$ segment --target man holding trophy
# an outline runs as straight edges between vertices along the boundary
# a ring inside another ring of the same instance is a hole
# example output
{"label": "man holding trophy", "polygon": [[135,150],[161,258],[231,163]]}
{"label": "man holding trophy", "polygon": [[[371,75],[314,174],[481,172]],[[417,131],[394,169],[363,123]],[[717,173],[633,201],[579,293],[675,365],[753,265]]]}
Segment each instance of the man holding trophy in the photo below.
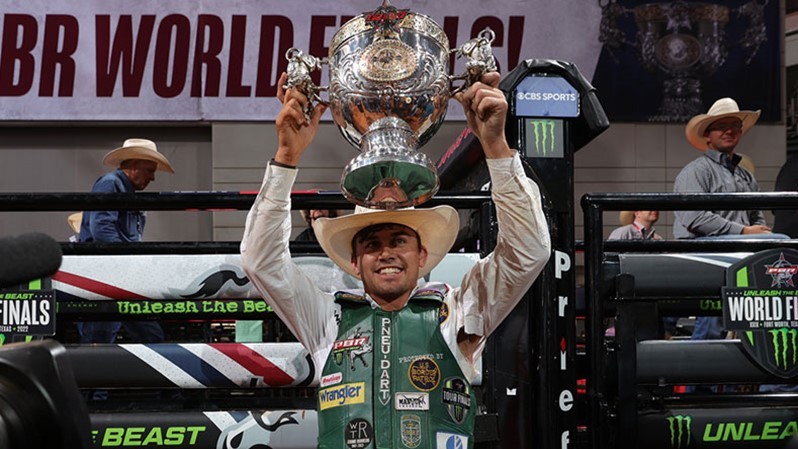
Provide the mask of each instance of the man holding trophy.
{"label": "man holding trophy", "polygon": [[[471,383],[479,375],[477,363],[489,335],[514,308],[542,270],[550,255],[550,239],[537,184],[526,177],[518,153],[509,147],[504,134],[508,103],[498,87],[500,76],[495,72],[480,73],[454,96],[463,106],[468,125],[483,146],[490,174],[499,227],[495,251],[475,264],[458,286],[435,283],[419,283],[449,251],[460,227],[457,212],[448,206],[414,210],[427,194],[406,189],[407,160],[398,161],[398,171],[384,158],[368,169],[384,175],[353,200],[358,206],[354,215],[316,220],[313,225],[322,249],[341,269],[362,281],[364,289],[330,294],[319,289],[292,261],[289,253],[291,193],[301,156],[314,138],[326,106],[309,101],[316,93],[291,80],[291,73],[281,75],[278,97],[284,105],[276,120],[279,143],[273,160],[268,164],[262,187],[249,213],[241,246],[242,266],[253,283],[311,355],[317,368],[322,368],[318,394],[319,448],[473,448],[473,427],[478,405]],[[402,76],[392,69],[385,77],[414,77],[418,59],[410,65],[406,58],[423,51],[418,34],[429,33],[429,24],[417,26],[428,19],[384,5],[377,11],[356,17],[357,27],[345,24],[339,33],[355,31],[368,43],[352,45],[336,33],[330,53],[343,46],[354,59],[365,57],[387,67],[397,55],[408,72]],[[334,119],[353,115],[339,105],[358,103],[356,110],[367,111],[365,128],[355,133],[370,145],[399,146],[419,136],[414,124],[418,114],[386,131],[399,113],[390,105],[382,118],[370,111],[362,90],[356,100],[333,96],[334,75],[331,67],[330,103]],[[369,22],[374,15],[389,22]],[[446,98],[435,107],[445,109]],[[408,93],[393,91],[397,98]],[[360,64],[361,75],[369,67]],[[396,103],[411,103],[400,98]]]}

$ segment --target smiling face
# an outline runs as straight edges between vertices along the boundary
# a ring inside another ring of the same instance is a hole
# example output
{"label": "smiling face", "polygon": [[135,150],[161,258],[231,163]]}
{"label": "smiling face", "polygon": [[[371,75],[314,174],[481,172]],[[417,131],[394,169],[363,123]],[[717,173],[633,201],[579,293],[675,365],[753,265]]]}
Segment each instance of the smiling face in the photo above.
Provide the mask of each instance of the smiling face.
{"label": "smiling face", "polygon": [[353,249],[352,264],[357,274],[361,277],[366,292],[385,310],[399,310],[405,305],[419,278],[419,269],[425,265],[427,260],[427,249],[422,246],[417,233],[407,226],[396,224],[380,224],[367,227],[357,233],[353,239]]}
{"label": "smiling face", "polygon": [[724,153],[731,153],[739,142],[742,134],[742,122],[739,118],[733,117],[728,117],[716,121],[710,124],[706,129],[704,133],[708,147]]}

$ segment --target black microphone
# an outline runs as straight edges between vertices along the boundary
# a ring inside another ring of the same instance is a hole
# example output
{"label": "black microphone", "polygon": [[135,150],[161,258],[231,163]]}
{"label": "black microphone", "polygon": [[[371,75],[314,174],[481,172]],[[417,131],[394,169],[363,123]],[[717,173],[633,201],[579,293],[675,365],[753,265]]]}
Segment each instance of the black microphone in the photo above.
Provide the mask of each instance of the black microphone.
{"label": "black microphone", "polygon": [[42,233],[28,233],[10,237],[0,238],[0,288],[13,287],[40,278],[50,276],[59,270],[62,260],[62,253],[60,244],[51,237]]}

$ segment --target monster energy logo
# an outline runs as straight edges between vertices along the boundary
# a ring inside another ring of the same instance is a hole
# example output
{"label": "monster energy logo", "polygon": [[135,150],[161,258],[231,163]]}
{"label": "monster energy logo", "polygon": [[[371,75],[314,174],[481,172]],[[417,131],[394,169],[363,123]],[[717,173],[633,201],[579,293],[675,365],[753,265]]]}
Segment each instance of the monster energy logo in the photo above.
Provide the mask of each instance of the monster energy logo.
{"label": "monster energy logo", "polygon": [[671,447],[677,449],[689,447],[692,440],[691,431],[692,417],[685,415],[676,415],[667,417],[669,425],[670,439]]}
{"label": "monster energy logo", "polygon": [[531,124],[535,142],[535,153],[546,156],[549,153],[554,153],[555,147],[555,128],[556,122],[552,120],[534,120],[530,122]]}
{"label": "monster energy logo", "polygon": [[786,370],[795,365],[798,360],[798,329],[781,328],[768,331],[772,338],[773,348],[773,353],[776,366]]}

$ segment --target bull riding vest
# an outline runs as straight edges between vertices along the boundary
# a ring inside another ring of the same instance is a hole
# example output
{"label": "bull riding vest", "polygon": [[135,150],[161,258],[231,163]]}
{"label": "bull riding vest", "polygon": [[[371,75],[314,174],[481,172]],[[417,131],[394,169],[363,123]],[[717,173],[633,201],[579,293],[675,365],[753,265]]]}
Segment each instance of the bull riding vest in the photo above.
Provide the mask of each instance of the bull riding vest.
{"label": "bull riding vest", "polygon": [[448,307],[443,300],[448,287],[439,283],[417,291],[402,310],[390,311],[374,308],[361,296],[341,291],[334,296],[342,308],[338,334],[323,369],[318,395],[319,449],[467,449],[473,448],[473,430],[477,404],[474,392],[443,337],[439,327],[449,318]]}

